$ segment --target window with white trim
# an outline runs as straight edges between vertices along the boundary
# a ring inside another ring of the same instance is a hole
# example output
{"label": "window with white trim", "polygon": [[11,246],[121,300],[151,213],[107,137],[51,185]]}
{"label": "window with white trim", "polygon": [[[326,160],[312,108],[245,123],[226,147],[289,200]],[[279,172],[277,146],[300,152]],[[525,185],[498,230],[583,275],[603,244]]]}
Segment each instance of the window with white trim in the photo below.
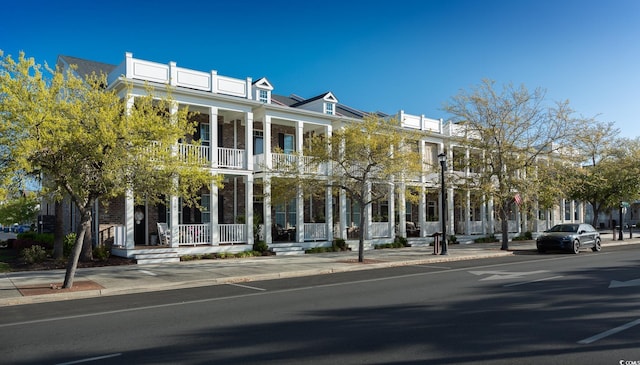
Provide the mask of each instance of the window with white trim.
{"label": "window with white trim", "polygon": [[334,104],[332,103],[325,103],[325,113],[329,115],[334,115]]}
{"label": "window with white trim", "polygon": [[268,91],[266,90],[261,90],[263,89],[259,90],[258,91],[258,99],[259,101],[264,103],[268,103],[269,98],[268,97]]}

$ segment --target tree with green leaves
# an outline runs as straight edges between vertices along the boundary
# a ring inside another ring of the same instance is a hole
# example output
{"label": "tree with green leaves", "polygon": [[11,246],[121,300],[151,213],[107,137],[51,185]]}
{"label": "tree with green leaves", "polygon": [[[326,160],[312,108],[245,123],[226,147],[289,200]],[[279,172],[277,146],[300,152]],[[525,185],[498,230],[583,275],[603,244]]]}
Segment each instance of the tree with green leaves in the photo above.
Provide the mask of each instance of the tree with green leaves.
{"label": "tree with green leaves", "polygon": [[340,128],[334,129],[330,135],[313,135],[305,143],[305,149],[302,155],[307,158],[305,162],[313,170],[323,166],[329,166],[327,176],[300,173],[300,166],[295,162],[288,167],[278,166],[281,177],[278,191],[273,192],[277,195],[284,195],[300,186],[307,192],[320,191],[327,187],[344,190],[349,198],[358,205],[360,214],[359,226],[361,230],[359,238],[358,261],[364,262],[365,213],[368,206],[389,198],[389,184],[403,182],[407,176],[417,177],[422,171],[423,165],[417,147],[417,142],[420,137],[417,133],[402,128],[398,119],[386,119],[373,115],[367,115],[362,121],[345,123]]}
{"label": "tree with green leaves", "polygon": [[568,194],[570,198],[590,203],[593,210],[593,219],[592,224],[597,227],[600,213],[606,210],[619,207],[622,201],[631,201],[640,198],[640,166],[638,162],[640,158],[640,139],[618,138],[619,131],[612,122],[607,123],[594,121],[593,125],[585,130],[584,134],[575,146],[583,157],[582,165],[570,170],[567,178]]}
{"label": "tree with green leaves", "polygon": [[198,190],[216,180],[209,172],[200,168],[195,155],[179,155],[174,147],[180,138],[193,133],[195,127],[186,108],[177,108],[171,97],[171,88],[159,90],[149,86],[144,94],[131,98],[130,84],[123,89],[106,88],[106,75],[76,75],[72,68],[65,72],[36,64],[34,60],[21,53],[17,60],[1,54],[0,67],[0,140],[2,159],[0,174],[3,178],[15,175],[15,171],[22,171],[29,175],[42,177],[43,193],[61,199],[65,194],[72,200],[79,213],[80,221],[76,230],[76,241],[67,265],[63,287],[68,288],[72,286],[86,231],[90,229],[93,205],[99,198],[101,202],[130,193],[138,200],[143,198],[152,203],[159,202],[166,195],[181,196],[185,202],[197,204]]}
{"label": "tree with green leaves", "polygon": [[480,84],[468,91],[461,91],[444,104],[444,110],[451,114],[459,127],[459,132],[453,141],[475,152],[467,162],[473,171],[478,171],[473,177],[472,185],[489,197],[493,197],[494,205],[501,223],[501,249],[508,250],[508,218],[517,193],[525,204],[540,193],[540,184],[532,184],[536,176],[545,176],[541,170],[548,166],[540,162],[546,160],[564,159],[572,164],[567,148],[572,146],[575,135],[580,132],[584,120],[573,117],[573,112],[567,102],[548,103],[545,92],[540,88],[530,91],[524,86],[516,87],[510,84],[499,90],[493,81],[485,80]]}
{"label": "tree with green leaves", "polygon": [[18,223],[18,224],[27,223],[31,224],[34,223],[38,213],[39,205],[39,200],[35,193],[30,192],[26,192],[16,197],[7,200],[0,204],[0,223],[4,225],[9,226]]}

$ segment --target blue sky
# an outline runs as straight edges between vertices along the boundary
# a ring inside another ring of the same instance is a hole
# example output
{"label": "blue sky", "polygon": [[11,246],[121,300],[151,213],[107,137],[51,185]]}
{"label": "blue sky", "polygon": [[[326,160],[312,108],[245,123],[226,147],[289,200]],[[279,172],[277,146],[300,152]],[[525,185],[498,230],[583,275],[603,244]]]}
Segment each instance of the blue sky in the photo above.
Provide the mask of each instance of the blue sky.
{"label": "blue sky", "polygon": [[330,90],[344,104],[366,111],[380,111],[391,114],[401,109],[410,114],[447,119],[441,105],[460,91],[478,85],[482,79],[493,79],[500,85],[508,83],[546,89],[549,100],[568,100],[578,114],[616,123],[624,136],[640,138],[640,0],[449,0],[341,1],[329,0],[314,2],[273,0],[269,1],[138,1],[132,0],[47,2],[34,1],[4,3],[0,23],[0,49],[14,56],[23,51],[38,62],[53,65],[60,54],[115,64],[123,61],[125,52],[132,52],[134,57],[164,63],[175,61],[180,66],[204,71],[217,70],[219,74],[234,77],[268,78],[279,95],[295,94],[308,98]]}

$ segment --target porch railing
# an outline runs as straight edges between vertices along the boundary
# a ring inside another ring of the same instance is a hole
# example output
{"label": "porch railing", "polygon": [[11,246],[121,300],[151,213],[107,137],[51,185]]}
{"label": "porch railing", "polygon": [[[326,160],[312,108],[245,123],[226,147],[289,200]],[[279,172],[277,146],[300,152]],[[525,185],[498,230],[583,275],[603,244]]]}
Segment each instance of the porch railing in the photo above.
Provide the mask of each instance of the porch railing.
{"label": "porch railing", "polygon": [[[220,147],[216,147],[217,153],[217,167],[240,169],[245,167],[246,151],[241,149],[228,148]],[[178,151],[180,155],[185,157],[190,155],[195,157],[200,165],[205,166],[209,165],[211,160],[211,147],[209,146],[186,144],[188,143],[178,143]]]}
{"label": "porch railing", "polygon": [[208,165],[210,161],[210,147],[208,146],[187,144],[183,143],[179,143],[178,148],[180,156],[195,155],[197,160],[198,164],[204,166]]}
{"label": "porch railing", "polygon": [[304,223],[304,241],[313,241],[328,240],[328,232],[326,223]]}
{"label": "porch railing", "polygon": [[371,237],[374,238],[390,237],[391,236],[388,222],[372,222],[371,225]]}
{"label": "porch railing", "polygon": [[219,167],[236,168],[244,168],[245,164],[246,152],[245,150],[229,148],[218,147],[218,163]]}
{"label": "porch railing", "polygon": [[243,243],[247,243],[246,233],[246,229],[245,224],[220,224],[219,229],[220,243],[230,244]]}
{"label": "porch railing", "polygon": [[194,245],[211,244],[210,225],[208,224],[181,224],[178,226],[179,238],[179,245]]}

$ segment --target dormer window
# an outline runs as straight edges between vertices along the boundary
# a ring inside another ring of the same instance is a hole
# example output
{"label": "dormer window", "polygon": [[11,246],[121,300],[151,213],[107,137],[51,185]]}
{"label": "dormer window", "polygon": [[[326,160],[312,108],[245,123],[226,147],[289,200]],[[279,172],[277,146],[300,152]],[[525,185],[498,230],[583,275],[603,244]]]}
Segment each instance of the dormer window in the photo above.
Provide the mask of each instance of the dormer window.
{"label": "dormer window", "polygon": [[271,94],[273,87],[266,78],[262,78],[254,82],[252,86],[253,90],[253,94],[256,100],[262,103],[267,104],[271,104]]}
{"label": "dormer window", "polygon": [[325,104],[325,114],[332,115],[334,115],[334,104],[329,102],[328,102],[326,103]]}
{"label": "dormer window", "polygon": [[268,103],[269,99],[268,95],[268,91],[266,90],[259,90],[258,100],[263,103]]}

